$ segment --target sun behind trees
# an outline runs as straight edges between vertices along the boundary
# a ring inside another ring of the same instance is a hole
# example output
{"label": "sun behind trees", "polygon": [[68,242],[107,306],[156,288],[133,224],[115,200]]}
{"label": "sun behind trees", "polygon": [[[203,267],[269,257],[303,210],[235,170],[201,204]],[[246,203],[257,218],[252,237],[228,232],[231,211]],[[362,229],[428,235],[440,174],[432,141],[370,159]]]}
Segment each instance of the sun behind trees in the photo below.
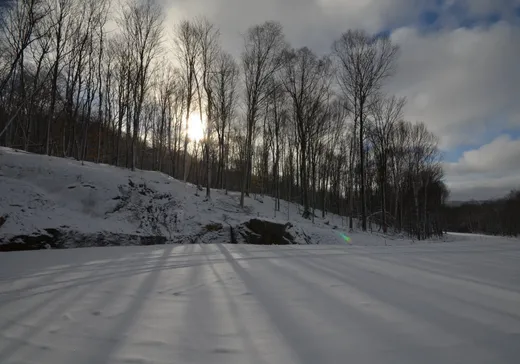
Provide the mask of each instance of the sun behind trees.
{"label": "sun behind trees", "polygon": [[444,184],[437,139],[422,123],[414,124],[404,120],[404,100],[381,92],[384,81],[394,73],[399,51],[387,37],[370,35],[362,31],[348,30],[332,44],[330,55],[317,55],[310,48],[293,49],[285,38],[281,23],[267,22],[245,30],[241,54],[238,60],[222,49],[218,28],[205,18],[184,20],[174,25],[166,23],[163,9],[153,0],[123,2],[120,8],[110,8],[108,0],[18,0],[1,9],[0,78],[0,144],[33,152],[111,164],[123,167],[158,170],[189,182],[206,187],[206,198],[211,199],[211,188],[240,191],[240,205],[245,208],[248,196],[268,194],[275,198],[273,214],[281,213],[281,199],[302,204],[301,215],[312,220],[319,209],[324,217],[328,211],[349,217],[350,228],[406,232],[420,239],[442,233],[443,223],[440,214],[448,192]]}

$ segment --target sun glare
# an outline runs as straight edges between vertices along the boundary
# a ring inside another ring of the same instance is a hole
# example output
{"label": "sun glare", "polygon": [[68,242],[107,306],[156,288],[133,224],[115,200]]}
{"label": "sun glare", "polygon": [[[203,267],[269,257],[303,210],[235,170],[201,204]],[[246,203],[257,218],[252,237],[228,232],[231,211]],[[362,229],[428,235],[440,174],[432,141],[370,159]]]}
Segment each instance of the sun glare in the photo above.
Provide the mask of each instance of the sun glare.
{"label": "sun glare", "polygon": [[201,140],[204,136],[204,124],[200,117],[201,116],[197,113],[192,113],[190,116],[188,123],[188,136],[190,140],[197,142]]}

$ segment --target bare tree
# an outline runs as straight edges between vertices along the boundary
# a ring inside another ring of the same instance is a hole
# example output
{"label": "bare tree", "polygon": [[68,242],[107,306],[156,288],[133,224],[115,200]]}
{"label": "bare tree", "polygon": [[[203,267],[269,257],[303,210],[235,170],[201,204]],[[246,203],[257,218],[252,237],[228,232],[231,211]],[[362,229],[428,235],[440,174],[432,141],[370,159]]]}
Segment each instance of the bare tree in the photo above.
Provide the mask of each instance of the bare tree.
{"label": "bare tree", "polygon": [[[320,59],[306,47],[287,54],[285,72],[282,78],[286,90],[292,102],[295,126],[300,150],[300,166],[303,207],[303,217],[310,218],[309,184],[308,157],[315,157],[316,149],[320,134],[324,127],[326,118],[328,113],[329,89],[331,82],[330,63],[328,59]],[[312,173],[314,178],[316,165],[314,162]],[[313,187],[315,181],[313,177]]]}
{"label": "bare tree", "polygon": [[227,143],[230,141],[228,137],[231,126],[231,121],[234,116],[237,104],[237,87],[239,72],[238,65],[231,55],[222,51],[218,56],[215,72],[215,77],[212,78],[215,91],[215,128],[217,135],[219,152],[218,154],[217,184],[222,189],[226,188],[226,175],[225,170],[227,167],[227,156],[228,158]]}
{"label": "bare tree", "polygon": [[185,129],[183,153],[183,176],[185,183],[188,176],[188,170],[187,166],[188,158],[188,125],[192,108],[193,97],[195,96],[196,88],[196,81],[197,75],[196,64],[198,56],[200,52],[196,26],[187,20],[185,20],[175,27],[174,36],[175,53],[180,63],[184,80],[185,97],[186,103]]}
{"label": "bare tree", "polygon": [[[187,137],[186,131],[182,132],[183,124],[183,119],[187,105],[187,91],[184,85],[182,74],[180,70],[175,70],[173,75],[174,81],[173,95],[172,99],[169,103],[169,137],[168,141],[171,161],[172,165],[179,166],[180,164],[180,147],[183,140],[187,142],[186,135]],[[183,158],[186,156],[186,149],[184,149]],[[171,135],[173,132],[173,150],[172,147],[172,139]],[[171,171],[174,176],[177,169]],[[185,143],[184,148],[188,147]],[[174,161],[174,153],[175,155],[175,164]],[[170,124],[173,120],[173,125]]]}
{"label": "bare tree", "polygon": [[[415,217],[415,226],[417,237],[419,240],[425,236],[425,230],[421,223],[421,214],[419,200],[420,189],[422,186],[424,193],[424,212],[426,215],[426,205],[428,185],[432,179],[439,179],[442,174],[442,170],[440,167],[440,154],[438,148],[438,138],[427,129],[424,123],[418,123],[410,127],[410,141],[408,153],[408,169],[410,174],[411,184],[413,194]],[[426,223],[426,217],[423,222]]]}
{"label": "bare tree", "polygon": [[326,143],[324,159],[322,162],[323,175],[322,179],[322,217],[325,218],[326,208],[326,202],[327,192],[330,182],[330,191],[336,203],[337,213],[339,214],[340,191],[341,177],[341,170],[343,166],[345,152],[342,148],[341,142],[346,140],[345,131],[347,111],[342,102],[335,98],[329,105],[330,120],[325,131],[326,135]]}
{"label": "bare tree", "polygon": [[[104,92],[103,81],[103,77],[105,53],[105,25],[108,19],[109,1],[102,0],[100,4],[97,4],[99,13],[99,17],[96,25],[95,30],[97,36],[98,44],[97,75],[98,93],[98,135],[97,156],[96,161],[99,163],[101,159],[101,146],[103,122],[104,119],[103,108],[104,97],[107,97]],[[106,63],[110,66],[110,59]]]}
{"label": "bare tree", "polygon": [[270,140],[272,141],[273,145],[271,149],[272,150],[273,184],[274,189],[273,193],[275,198],[275,213],[280,210],[280,166],[284,147],[285,139],[283,134],[286,130],[288,126],[288,108],[286,104],[287,99],[285,91],[281,82],[273,79],[270,104],[271,113],[269,118],[268,131],[271,136]]}
{"label": "bare tree", "polygon": [[1,57],[5,59],[0,65],[0,94],[9,81],[13,73],[25,51],[33,43],[45,35],[46,32],[36,32],[38,26],[49,14],[50,8],[45,0],[17,0],[11,5],[7,5],[7,9],[3,9],[0,15],[0,33],[2,41],[0,41],[0,49],[3,53]]}
{"label": "bare tree", "polygon": [[54,55],[51,96],[49,113],[47,119],[46,155],[50,155],[51,151],[51,142],[52,124],[54,121],[54,115],[58,93],[58,78],[60,70],[66,50],[66,47],[74,31],[78,31],[77,23],[74,14],[75,6],[75,0],[57,0],[56,6],[51,13],[52,21],[54,25],[53,29]]}
{"label": "bare tree", "polygon": [[269,95],[269,80],[282,68],[284,59],[282,54],[287,47],[284,37],[281,24],[273,22],[267,22],[263,24],[255,26],[249,29],[245,37],[245,47],[242,57],[242,65],[244,73],[246,108],[246,117],[247,131],[245,143],[245,160],[243,161],[240,206],[244,208],[244,198],[250,177],[252,165],[252,154],[253,134],[260,109],[268,99]]}
{"label": "bare tree", "polygon": [[403,118],[403,109],[406,102],[404,98],[389,97],[385,97],[377,95],[371,104],[370,113],[370,119],[368,125],[368,136],[374,149],[379,179],[381,206],[381,222],[384,234],[387,232],[386,190],[389,152],[391,139],[394,132],[396,123]]}
{"label": "bare tree", "polygon": [[355,31],[349,30],[333,43],[333,53],[337,61],[337,74],[340,87],[353,115],[355,120],[359,120],[359,144],[361,211],[362,228],[365,232],[367,228],[367,219],[365,195],[365,173],[364,169],[365,159],[364,154],[365,150],[364,143],[365,120],[368,109],[370,97],[380,89],[384,80],[393,73],[398,47],[392,44],[388,37],[378,36],[371,36],[363,31]]}
{"label": "bare tree", "polygon": [[140,124],[140,119],[144,100],[149,87],[151,78],[150,75],[152,60],[157,56],[161,49],[164,16],[161,8],[152,0],[138,1],[140,0],[130,0],[126,5],[119,20],[122,29],[126,47],[130,50],[130,56],[135,66],[133,78],[135,83],[133,93],[134,99],[133,122],[133,131],[131,152],[132,156],[131,165],[133,171],[135,169],[137,140]]}
{"label": "bare tree", "polygon": [[[18,68],[20,94],[16,103],[16,110],[0,131],[0,138],[5,134],[6,145],[10,144],[8,131],[15,131],[11,126],[19,114],[23,109],[27,110],[26,114],[30,113],[29,109],[26,104],[28,100],[34,100],[34,96],[40,87],[33,88],[29,97],[26,91],[25,77],[26,73],[26,64],[25,53],[35,42],[39,42],[48,35],[49,28],[45,21],[51,9],[44,0],[20,0],[8,5],[0,11],[0,97],[4,96],[8,83],[11,82],[11,91],[8,97],[11,101],[15,100],[14,93],[18,87],[12,87],[17,84],[13,76]],[[27,125],[31,125],[29,116],[25,115],[17,119],[27,119]],[[25,135],[25,145],[29,142],[26,134]],[[37,59],[39,68],[42,64]],[[22,126],[22,131],[29,131]],[[48,51],[46,47],[44,58]]]}
{"label": "bare tree", "polygon": [[[80,97],[81,97],[87,111],[82,113],[82,121],[83,125],[81,149],[79,156],[82,160],[86,159],[87,153],[89,134],[89,128],[92,120],[94,99],[97,95],[101,97],[98,103],[102,103],[103,94],[100,73],[100,65],[102,62],[103,52],[104,26],[107,20],[108,2],[104,0],[87,0],[82,3],[81,16],[75,33],[74,50],[71,54],[73,58],[69,62],[69,66],[77,64],[77,74],[80,80],[77,88],[76,105],[81,104]],[[98,129],[98,138],[97,153],[99,156],[101,139],[101,126]],[[98,106],[98,125],[102,123],[100,111],[102,106]],[[71,121],[73,131],[76,123],[76,114]],[[63,154],[65,154],[65,133],[63,135]],[[81,81],[83,77],[87,80],[83,90]],[[79,94],[82,90],[84,95],[82,98]],[[85,72],[84,76],[81,74]]]}
{"label": "bare tree", "polygon": [[[123,46],[123,40],[120,38],[114,38],[110,45],[114,59],[115,84],[117,84],[117,103],[117,131],[114,132],[115,143],[114,148],[114,164],[120,166],[121,144],[123,137],[123,122],[130,112],[131,84],[132,64],[128,48]],[[127,134],[130,130],[128,126]],[[128,134],[125,139],[128,140]]]}
{"label": "bare tree", "polygon": [[[37,125],[38,121],[35,116],[43,109],[44,102],[42,102],[42,91],[48,80],[50,75],[50,70],[48,57],[51,50],[51,44],[49,17],[47,17],[39,23],[35,30],[37,41],[29,47],[31,55],[33,67],[25,67],[32,71],[32,81],[29,90],[26,105],[26,120],[23,131],[24,145],[24,150],[40,150],[32,147],[39,144],[31,142],[40,136],[36,134],[38,129]],[[23,122],[23,118],[20,118],[20,122]]]}
{"label": "bare tree", "polygon": [[[168,150],[172,158],[173,153],[172,146],[172,126],[172,119],[170,109],[175,90],[175,70],[169,66],[164,73],[156,72],[156,76],[160,79],[157,81],[158,93],[158,100],[160,112],[160,124],[158,130],[159,134],[158,139],[159,140],[158,151],[159,170],[162,170],[163,156],[163,150],[167,138]],[[174,174],[175,166],[175,160],[171,158],[172,169],[172,174]],[[162,62],[163,65],[168,63]]]}
{"label": "bare tree", "polygon": [[410,130],[409,123],[402,121],[398,121],[394,126],[391,136],[389,154],[390,169],[394,187],[394,217],[396,221],[394,225],[400,232],[403,226],[404,201],[404,192],[407,167],[407,152],[409,149]]}
{"label": "bare tree", "polygon": [[201,85],[196,77],[199,100],[199,109],[201,122],[203,119],[203,111],[205,108],[206,114],[204,145],[206,164],[206,198],[210,199],[211,191],[211,171],[210,158],[211,136],[214,124],[215,110],[215,102],[213,80],[216,76],[216,72],[217,60],[220,52],[219,37],[219,31],[206,19],[202,18],[197,21],[197,36],[200,51],[199,56],[199,67],[201,75]]}

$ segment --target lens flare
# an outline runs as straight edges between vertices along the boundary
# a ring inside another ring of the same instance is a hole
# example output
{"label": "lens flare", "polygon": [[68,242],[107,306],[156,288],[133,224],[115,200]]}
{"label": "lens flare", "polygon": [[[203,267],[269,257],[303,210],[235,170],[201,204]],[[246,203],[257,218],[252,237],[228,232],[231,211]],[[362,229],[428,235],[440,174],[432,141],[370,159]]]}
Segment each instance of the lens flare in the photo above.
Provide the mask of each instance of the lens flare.
{"label": "lens flare", "polygon": [[341,237],[345,240],[345,242],[349,243],[351,242],[351,238],[345,234],[343,233],[339,233]]}

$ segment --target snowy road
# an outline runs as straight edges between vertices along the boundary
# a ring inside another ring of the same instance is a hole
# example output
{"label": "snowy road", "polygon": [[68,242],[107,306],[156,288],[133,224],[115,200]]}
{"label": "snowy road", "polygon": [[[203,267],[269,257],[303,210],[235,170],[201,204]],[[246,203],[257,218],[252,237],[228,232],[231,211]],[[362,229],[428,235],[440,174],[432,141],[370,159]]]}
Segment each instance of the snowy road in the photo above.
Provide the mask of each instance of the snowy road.
{"label": "snowy road", "polygon": [[419,245],[407,247],[301,246],[266,247],[258,246],[208,245],[80,249],[0,254],[0,363],[72,363],[76,364],[127,363],[209,363],[236,364],[399,363],[520,363],[520,245],[516,242],[495,244],[491,242]]}

